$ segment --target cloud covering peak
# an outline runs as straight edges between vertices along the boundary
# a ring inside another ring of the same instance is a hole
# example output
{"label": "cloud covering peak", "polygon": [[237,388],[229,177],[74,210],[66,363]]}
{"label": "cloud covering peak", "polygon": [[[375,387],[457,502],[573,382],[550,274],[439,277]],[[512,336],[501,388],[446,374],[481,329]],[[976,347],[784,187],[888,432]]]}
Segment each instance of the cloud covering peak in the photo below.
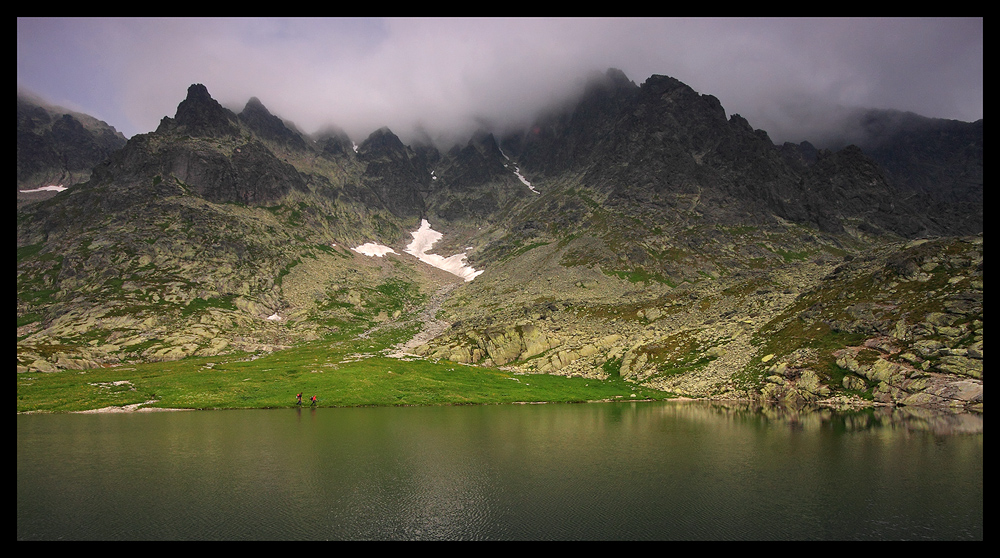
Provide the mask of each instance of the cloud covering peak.
{"label": "cloud covering peak", "polygon": [[168,19],[18,18],[18,84],[57,104],[102,118],[129,136],[154,130],[162,117],[174,113],[189,84],[205,83],[214,98],[237,111],[255,96],[272,112],[310,134],[330,125],[340,127],[356,140],[385,125],[404,138],[418,127],[431,135],[464,134],[485,124],[494,128],[526,124],[540,110],[573,96],[590,73],[615,67],[638,84],[654,73],[673,76],[700,92],[717,96],[728,112],[744,115],[753,127],[766,129],[775,141],[804,140],[832,108],[859,106],[913,111],[926,116],[972,121],[983,117],[983,19],[660,19],[656,18],[320,19]]}

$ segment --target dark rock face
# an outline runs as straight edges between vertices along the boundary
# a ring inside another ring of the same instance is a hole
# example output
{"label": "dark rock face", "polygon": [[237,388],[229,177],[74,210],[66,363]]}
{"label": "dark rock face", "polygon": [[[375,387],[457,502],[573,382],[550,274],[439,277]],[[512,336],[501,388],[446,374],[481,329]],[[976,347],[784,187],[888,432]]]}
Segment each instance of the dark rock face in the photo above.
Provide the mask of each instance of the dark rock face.
{"label": "dark rock face", "polygon": [[342,129],[332,128],[326,130],[318,135],[316,143],[321,156],[328,159],[334,159],[338,157],[355,155],[353,146],[349,137]]}
{"label": "dark rock face", "polygon": [[983,189],[983,120],[971,123],[952,120],[929,118],[907,112],[883,110],[867,110],[854,112],[843,125],[845,129],[842,138],[829,140],[836,147],[850,143],[856,144],[882,167],[889,178],[903,189],[927,194],[936,200],[948,202],[982,202]]}
{"label": "dark rock face", "polygon": [[[805,176],[806,207],[811,208],[803,217],[812,216],[821,230],[828,232],[842,232],[844,219],[863,219],[868,232],[875,232],[882,228],[909,238],[928,233],[930,224],[917,216],[916,208],[912,208],[906,198],[898,197],[879,167],[856,146],[849,146],[835,153],[823,152]],[[907,214],[906,220],[893,217],[900,214]]]}
{"label": "dark rock face", "polygon": [[[229,159],[228,164],[217,165],[227,170],[220,175],[207,166],[190,168],[188,177],[203,196],[212,201],[237,201],[249,204],[260,204],[273,202],[279,200],[294,189],[305,190],[305,183],[294,167],[277,159],[274,154],[259,142],[251,141],[236,148]],[[207,171],[207,176],[199,173]]]}
{"label": "dark rock face", "polygon": [[399,217],[410,218],[423,216],[425,212],[424,202],[420,192],[428,187],[431,178],[428,171],[415,163],[409,149],[387,128],[382,128],[371,134],[358,148],[358,159],[367,164],[363,177],[364,184],[390,212]]}
{"label": "dark rock face", "polygon": [[927,230],[933,234],[974,234],[983,230],[983,120],[972,123],[925,117],[907,112],[871,109],[850,111],[842,120],[837,134],[824,140],[830,149],[840,149],[851,144],[856,145],[879,166],[887,180],[901,198],[912,200],[924,219],[933,223]]}
{"label": "dark rock face", "polygon": [[[152,194],[151,189],[164,193],[177,193],[177,188],[190,190],[210,201],[261,204],[277,201],[294,189],[306,190],[305,181],[294,167],[278,158],[250,132],[244,134],[236,116],[209,96],[205,86],[197,84],[189,88],[187,98],[179,105],[175,119],[164,118],[156,132],[134,137],[125,147],[94,170],[94,180],[126,198]],[[264,107],[251,107],[252,121],[273,135],[276,129]],[[161,190],[173,183],[176,189]]]}
{"label": "dark rock face", "polygon": [[288,128],[282,120],[276,116],[272,115],[256,97],[252,97],[238,116],[239,120],[254,132],[260,138],[294,150],[307,150],[307,144],[301,135]]}
{"label": "dark rock face", "polygon": [[755,130],[737,113],[727,119],[720,101],[711,95],[702,95],[672,77],[654,75],[638,87],[611,73],[595,82],[572,110],[545,118],[519,140],[509,142],[524,167],[537,175],[555,175],[568,170],[587,173],[585,182],[609,193],[608,204],[631,212],[673,206],[680,200],[696,196],[700,213],[722,223],[770,220],[772,215],[801,223],[811,223],[825,232],[843,232],[847,223],[860,223],[870,228],[910,237],[926,234],[975,234],[975,216],[959,225],[952,219],[945,221],[931,217],[934,207],[920,201],[912,188],[904,188],[862,150],[849,147],[837,153],[820,155],[811,144],[776,147],[763,130]]}
{"label": "dark rock face", "polygon": [[[810,144],[774,146],[767,135],[736,113],[728,117],[719,99],[698,93],[675,78],[655,74],[638,86],[614,68],[592,79],[570,109],[550,113],[522,134],[505,137],[502,145],[489,131],[478,131],[467,144],[443,153],[428,145],[406,146],[388,128],[375,131],[356,151],[344,132],[333,128],[311,143],[252,97],[238,116],[215,102],[204,85],[192,84],[173,118],[165,117],[155,133],[105,165],[99,173],[104,180],[132,183],[174,177],[182,186],[210,200],[268,204],[295,190],[306,190],[306,180],[331,181],[301,175],[269,149],[314,154],[341,165],[357,165],[357,175],[326,193],[336,199],[342,193],[363,204],[386,209],[397,218],[412,219],[430,214],[445,220],[493,216],[528,191],[515,177],[508,155],[535,177],[555,179],[567,173],[583,177],[582,182],[605,196],[604,204],[627,213],[650,215],[687,208],[695,215],[723,224],[771,223],[777,218],[815,226],[825,233],[842,233],[847,226],[911,237],[930,234],[974,234],[982,229],[982,122],[961,126],[912,117],[897,117],[890,126],[885,115],[870,115],[863,123],[868,148],[847,147],[837,151],[818,150]],[[58,153],[65,165],[85,166],[102,152],[86,140],[84,128],[70,115],[59,118],[19,107],[19,122],[46,122],[52,140],[76,147]],[[53,160],[54,152],[40,146],[39,136],[23,137],[19,131],[19,151],[32,152],[31,161]],[[926,164],[948,170],[919,173],[915,159],[935,161]],[[930,181],[947,176],[950,186],[936,190]],[[19,155],[19,175],[36,171],[22,163]]]}
{"label": "dark rock face", "polygon": [[815,162],[817,158],[818,149],[808,141],[804,141],[799,144],[795,144],[787,142],[778,147],[779,152],[784,160],[791,165],[801,171]]}
{"label": "dark rock face", "polygon": [[511,173],[505,166],[505,162],[494,136],[484,131],[480,131],[472,137],[465,147],[455,152],[453,157],[454,175],[448,177],[447,182],[453,189],[471,189],[489,182],[509,177]]}
{"label": "dark rock face", "polygon": [[193,136],[214,137],[222,137],[239,136],[240,130],[237,116],[213,99],[204,85],[200,84],[194,84],[189,87],[186,99],[179,104],[174,119],[164,118],[157,130],[158,134],[169,132]]}
{"label": "dark rock face", "polygon": [[152,184],[161,182],[176,183],[211,201],[220,203],[231,202],[262,204],[276,201],[294,189],[305,190],[305,183],[294,167],[280,160],[257,140],[237,145],[229,154],[217,150],[201,148],[181,143],[169,144],[159,149],[152,147],[151,141],[130,141],[129,146],[95,169],[94,180],[120,188],[127,185],[145,188]]}
{"label": "dark rock face", "polygon": [[[622,211],[653,214],[671,208],[691,207],[698,214],[721,223],[770,222],[774,217],[817,226],[821,232],[842,233],[849,224],[870,232],[887,232],[909,237],[931,234],[975,234],[982,224],[982,121],[968,125],[907,115],[869,112],[859,124],[866,147],[848,146],[837,151],[818,150],[810,144],[775,146],[763,130],[756,130],[738,113],[728,117],[718,98],[698,93],[675,78],[655,74],[638,86],[615,69],[593,78],[571,108],[544,116],[524,134],[504,138],[505,149],[535,176],[554,178],[568,172],[584,175],[583,183],[607,195],[605,203]],[[165,117],[155,133],[108,161],[97,174],[102,180],[133,184],[171,178],[212,202],[270,203],[295,190],[305,190],[305,178],[271,152],[267,145],[306,153],[312,151],[329,160],[345,157],[361,163],[359,181],[344,185],[350,197],[410,220],[431,213],[446,220],[494,214],[523,192],[496,137],[482,130],[464,146],[442,153],[430,146],[407,147],[386,127],[373,133],[356,151],[345,133],[336,129],[321,135],[314,145],[267,110],[258,98],[252,98],[238,116],[217,103],[203,84],[193,84],[172,118]],[[19,177],[38,172],[41,166],[82,169],[108,154],[72,115],[55,116],[19,101]],[[41,126],[47,129],[45,136],[20,131]],[[211,147],[199,138],[224,141]],[[946,181],[948,185],[935,189],[935,181]]]}
{"label": "dark rock face", "polygon": [[448,221],[481,219],[494,215],[513,201],[526,194],[526,187],[516,178],[510,161],[504,156],[494,135],[482,130],[474,134],[465,147],[455,146],[445,154],[435,158],[433,164],[437,176],[426,199],[435,217]]}
{"label": "dark rock face", "polygon": [[504,144],[510,148],[524,167],[540,175],[554,175],[585,164],[597,148],[615,150],[608,156],[615,157],[621,154],[614,139],[619,139],[616,124],[633,104],[638,95],[638,88],[618,71],[610,69],[606,74],[592,79],[581,98],[573,109],[551,113],[541,118],[520,138],[505,138]]}
{"label": "dark rock face", "polygon": [[53,109],[47,109],[31,99],[19,95],[17,102],[17,180],[19,189],[29,189],[52,184],[69,185],[87,180],[92,168],[125,144],[126,140],[123,135],[107,124],[93,119],[85,126],[81,119],[83,115],[76,116]]}

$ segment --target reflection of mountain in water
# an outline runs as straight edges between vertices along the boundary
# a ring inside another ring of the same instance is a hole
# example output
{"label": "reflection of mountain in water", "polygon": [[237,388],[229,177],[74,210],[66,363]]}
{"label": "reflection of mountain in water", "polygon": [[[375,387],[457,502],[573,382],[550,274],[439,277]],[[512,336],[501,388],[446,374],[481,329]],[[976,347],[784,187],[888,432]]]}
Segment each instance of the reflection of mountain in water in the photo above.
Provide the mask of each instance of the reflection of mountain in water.
{"label": "reflection of mountain in water", "polygon": [[710,416],[727,415],[729,419],[748,422],[761,421],[774,424],[787,424],[789,428],[809,430],[830,429],[840,432],[849,432],[885,428],[901,429],[930,432],[937,435],[968,434],[983,434],[983,414],[926,407],[896,407],[886,406],[852,410],[844,409],[840,410],[815,406],[798,409],[779,405],[744,402],[718,402],[704,403],[694,402],[686,406],[693,419],[699,415]]}

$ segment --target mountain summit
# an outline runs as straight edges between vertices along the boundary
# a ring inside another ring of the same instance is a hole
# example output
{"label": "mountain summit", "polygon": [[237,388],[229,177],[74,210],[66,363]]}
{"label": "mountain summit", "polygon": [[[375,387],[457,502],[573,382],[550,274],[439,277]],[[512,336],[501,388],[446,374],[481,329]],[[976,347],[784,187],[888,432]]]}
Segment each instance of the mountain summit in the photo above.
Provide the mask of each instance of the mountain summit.
{"label": "mountain summit", "polygon": [[236,115],[224,107],[211,97],[206,87],[201,84],[194,84],[189,87],[186,98],[179,104],[174,118],[163,117],[157,130],[158,134],[170,132],[185,133],[194,136],[219,137],[235,136],[239,135],[239,127]]}

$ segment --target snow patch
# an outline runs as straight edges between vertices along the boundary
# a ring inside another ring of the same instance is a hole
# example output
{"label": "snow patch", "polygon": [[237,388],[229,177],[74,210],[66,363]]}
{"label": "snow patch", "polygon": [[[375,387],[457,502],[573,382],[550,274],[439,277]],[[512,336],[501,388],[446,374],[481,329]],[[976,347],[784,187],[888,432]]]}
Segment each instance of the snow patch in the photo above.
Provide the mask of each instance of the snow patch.
{"label": "snow patch", "polygon": [[266,318],[267,320],[276,321],[280,321],[281,319],[277,312],[276,312]]}
{"label": "snow patch", "polygon": [[420,228],[416,231],[411,233],[414,239],[404,251],[416,257],[423,262],[461,277],[467,281],[471,281],[483,272],[483,270],[476,270],[466,264],[466,253],[457,254],[447,257],[428,253],[435,242],[442,238],[443,234],[432,229],[430,223],[423,218]]}
{"label": "snow patch", "polygon": [[352,249],[355,251],[364,255],[371,256],[382,257],[388,253],[399,254],[392,249],[392,248],[382,245],[374,243],[367,243]]}
{"label": "snow patch", "polygon": [[[514,174],[533,192],[540,195],[540,192],[534,188],[528,180],[524,176],[519,173],[519,168],[515,163],[514,168]],[[501,150],[498,144],[498,149],[503,157],[509,161],[511,159]]]}
{"label": "snow patch", "polygon": [[[483,272],[483,270],[476,270],[466,264],[466,252],[446,257],[435,254],[428,253],[434,244],[442,237],[443,233],[433,230],[427,220],[423,218],[420,228],[416,231],[411,233],[413,240],[403,251],[414,256],[419,260],[430,265],[449,272],[462,278],[466,281],[471,281]],[[393,249],[386,246],[374,243],[367,243],[352,249],[357,252],[369,256],[383,257],[387,253],[397,254]]]}
{"label": "snow patch", "polygon": [[34,189],[26,190],[20,190],[20,192],[25,193],[33,193],[37,192],[50,191],[61,192],[67,189],[65,186],[59,185],[48,185],[50,186],[45,186]]}

